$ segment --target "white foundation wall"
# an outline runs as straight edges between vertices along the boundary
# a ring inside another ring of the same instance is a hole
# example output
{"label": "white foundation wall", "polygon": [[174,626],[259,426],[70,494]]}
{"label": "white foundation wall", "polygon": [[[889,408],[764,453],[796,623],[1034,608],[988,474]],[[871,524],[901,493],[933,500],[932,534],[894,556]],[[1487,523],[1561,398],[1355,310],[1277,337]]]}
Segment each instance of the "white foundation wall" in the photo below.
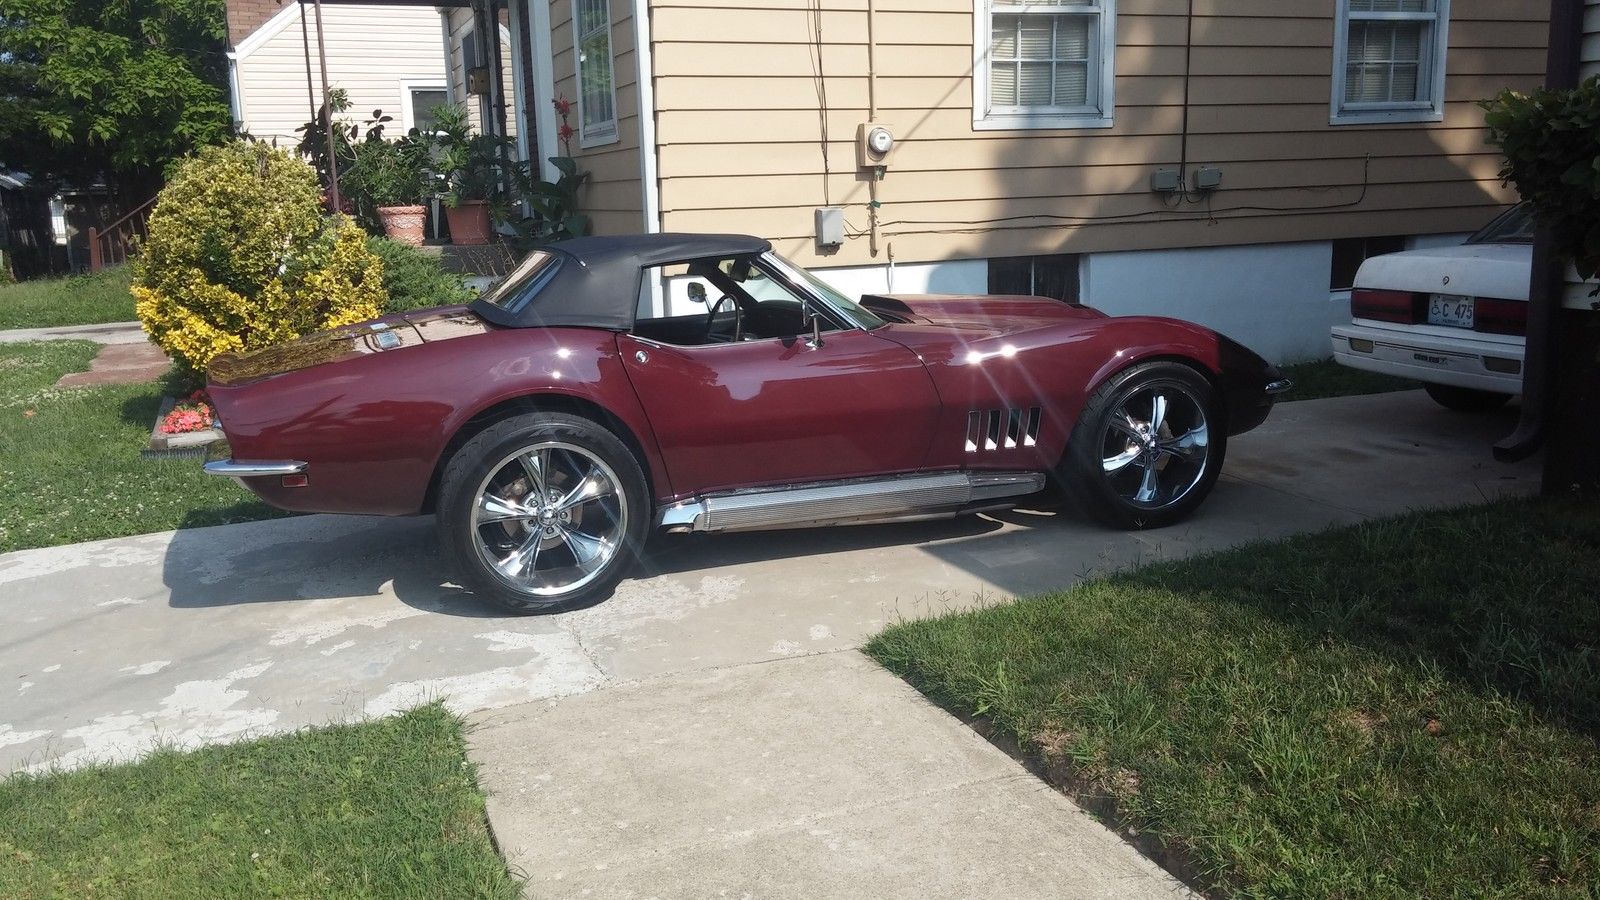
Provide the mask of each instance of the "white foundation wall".
{"label": "white foundation wall", "polygon": [[1331,244],[1327,242],[1087,254],[1081,262],[1082,301],[1111,315],[1161,315],[1197,322],[1232,338],[1277,364],[1328,357],[1329,330],[1335,323],[1349,322],[1349,300],[1330,296]]}
{"label": "white foundation wall", "polygon": [[814,267],[810,270],[841,292],[856,298],[866,294],[898,293],[905,294],[979,294],[987,291],[988,260],[973,260],[956,260],[932,263],[915,263],[877,266],[828,268]]}

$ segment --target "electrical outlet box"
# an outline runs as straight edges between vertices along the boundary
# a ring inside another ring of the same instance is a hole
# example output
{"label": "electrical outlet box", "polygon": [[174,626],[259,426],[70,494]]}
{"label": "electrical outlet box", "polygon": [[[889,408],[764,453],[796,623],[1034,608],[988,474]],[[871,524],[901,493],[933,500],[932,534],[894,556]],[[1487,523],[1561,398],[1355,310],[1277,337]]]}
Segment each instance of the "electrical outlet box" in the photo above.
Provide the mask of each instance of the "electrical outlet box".
{"label": "electrical outlet box", "polygon": [[474,66],[468,70],[466,80],[467,93],[471,95],[488,95],[490,86],[490,77],[489,66]]}
{"label": "electrical outlet box", "polygon": [[1159,169],[1150,177],[1150,189],[1155,192],[1168,193],[1176,192],[1179,188],[1179,173],[1173,169]]}
{"label": "electrical outlet box", "polygon": [[816,242],[819,247],[838,247],[844,242],[844,210],[839,207],[820,207],[815,209],[815,226]]}
{"label": "electrical outlet box", "polygon": [[1222,181],[1222,169],[1214,167],[1201,167],[1195,171],[1194,185],[1195,189],[1201,191],[1214,190],[1218,188]]}

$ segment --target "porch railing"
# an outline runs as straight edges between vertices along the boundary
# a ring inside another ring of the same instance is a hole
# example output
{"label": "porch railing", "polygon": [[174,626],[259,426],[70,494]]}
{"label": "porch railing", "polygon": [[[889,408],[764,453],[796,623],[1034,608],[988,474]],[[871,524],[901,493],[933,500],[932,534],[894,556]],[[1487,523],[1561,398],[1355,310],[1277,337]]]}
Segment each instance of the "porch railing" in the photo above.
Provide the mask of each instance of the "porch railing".
{"label": "porch railing", "polygon": [[148,219],[156,200],[154,196],[102,229],[91,226],[88,231],[89,268],[91,272],[97,272],[109,266],[125,262],[137,249],[139,240],[146,236]]}

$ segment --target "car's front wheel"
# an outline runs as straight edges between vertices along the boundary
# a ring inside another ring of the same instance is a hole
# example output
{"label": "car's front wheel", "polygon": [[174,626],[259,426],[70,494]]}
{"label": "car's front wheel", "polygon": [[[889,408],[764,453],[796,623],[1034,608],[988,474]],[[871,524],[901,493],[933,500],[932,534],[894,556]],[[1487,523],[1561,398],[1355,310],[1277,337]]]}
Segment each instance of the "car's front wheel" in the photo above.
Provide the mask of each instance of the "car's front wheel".
{"label": "car's front wheel", "polygon": [[535,413],[504,419],[472,438],[451,459],[442,475],[437,513],[440,541],[452,558],[466,588],[516,613],[549,611],[583,605],[608,595],[636,558],[647,531],[650,505],[644,476],[635,457],[613,433],[589,420],[567,414]]}
{"label": "car's front wheel", "polygon": [[1424,385],[1426,392],[1434,401],[1448,409],[1460,412],[1487,412],[1500,408],[1510,400],[1510,395],[1506,394],[1432,383]]}
{"label": "car's front wheel", "polygon": [[1171,524],[1190,514],[1207,496],[1221,471],[1227,439],[1211,384],[1195,370],[1179,363],[1157,362],[1135,366],[1110,378],[1090,396],[1069,441],[1063,475],[1068,490],[1089,514],[1118,528],[1152,528]]}

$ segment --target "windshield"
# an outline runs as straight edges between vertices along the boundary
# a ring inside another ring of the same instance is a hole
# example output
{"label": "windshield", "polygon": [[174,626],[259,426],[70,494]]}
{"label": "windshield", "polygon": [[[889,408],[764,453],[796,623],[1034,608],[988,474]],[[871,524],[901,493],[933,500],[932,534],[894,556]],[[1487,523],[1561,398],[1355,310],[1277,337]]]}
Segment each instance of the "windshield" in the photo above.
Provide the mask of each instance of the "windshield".
{"label": "windshield", "polygon": [[1534,224],[1530,209],[1527,204],[1520,204],[1503,213],[1467,240],[1467,244],[1500,243],[1532,243],[1534,236]]}
{"label": "windshield", "polygon": [[536,294],[558,267],[556,255],[540,250],[532,253],[498,284],[483,294],[479,300],[510,312],[517,312]]}
{"label": "windshield", "polygon": [[798,286],[812,291],[849,320],[851,324],[864,330],[870,330],[884,325],[885,321],[816,276],[772,251],[768,251],[761,257],[770,265]]}

